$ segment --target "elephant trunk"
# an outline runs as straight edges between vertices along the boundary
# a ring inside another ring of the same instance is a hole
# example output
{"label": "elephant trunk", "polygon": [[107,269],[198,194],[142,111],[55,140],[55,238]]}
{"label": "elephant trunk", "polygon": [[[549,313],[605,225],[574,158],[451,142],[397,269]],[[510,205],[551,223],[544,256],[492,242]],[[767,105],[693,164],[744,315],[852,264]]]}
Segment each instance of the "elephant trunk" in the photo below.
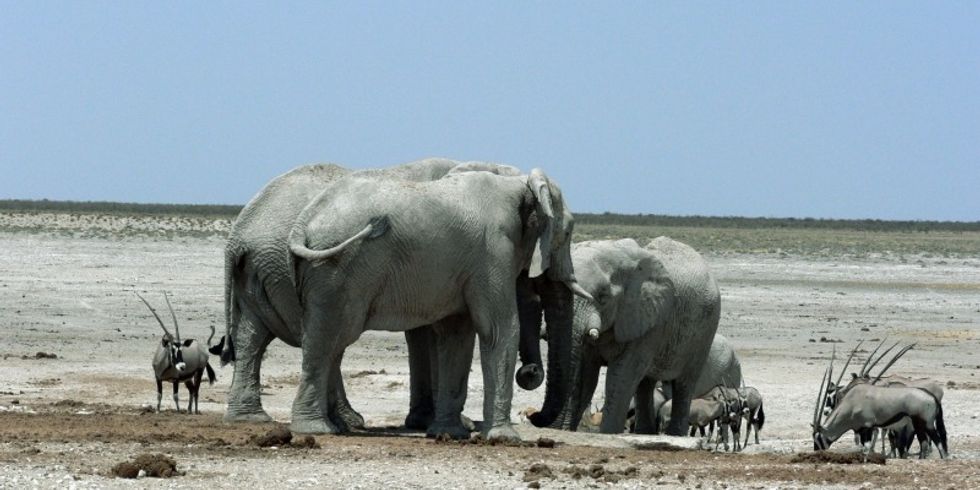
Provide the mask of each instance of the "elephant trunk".
{"label": "elephant trunk", "polygon": [[528,418],[537,427],[551,426],[562,412],[568,395],[569,384],[567,378],[570,373],[570,358],[572,342],[573,292],[561,281],[543,280],[538,283],[538,289],[543,305],[545,319],[547,326],[548,350],[547,384],[544,402],[541,410]]}
{"label": "elephant trunk", "polygon": [[581,298],[574,298],[574,316],[571,333],[571,344],[569,356],[569,371],[563,382],[566,386],[567,393],[566,400],[560,414],[550,426],[551,428],[575,431],[578,427],[584,412],[591,400],[583,400],[583,398],[590,395],[582,392],[583,374],[583,360],[590,331],[599,329],[601,325],[598,313],[592,303]]}
{"label": "elephant trunk", "polygon": [[534,292],[526,271],[517,279],[517,303],[520,326],[520,336],[519,351],[521,366],[516,372],[515,379],[521,388],[527,390],[535,390],[544,380],[544,370],[541,358],[540,341],[540,332],[542,320],[542,307],[540,299]]}

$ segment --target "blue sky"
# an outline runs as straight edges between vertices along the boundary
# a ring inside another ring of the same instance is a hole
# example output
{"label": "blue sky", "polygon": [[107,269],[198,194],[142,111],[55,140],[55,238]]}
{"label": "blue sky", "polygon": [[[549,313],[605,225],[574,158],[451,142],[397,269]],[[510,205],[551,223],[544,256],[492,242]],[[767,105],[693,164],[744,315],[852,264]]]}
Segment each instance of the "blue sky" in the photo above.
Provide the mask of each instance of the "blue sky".
{"label": "blue sky", "polygon": [[334,162],[357,168],[385,166],[430,156],[505,162],[527,170],[539,166],[561,185],[574,211],[791,217],[980,220],[980,2],[497,2],[198,2],[5,2],[0,20],[0,197],[187,203],[244,203],[272,177],[303,163]]}

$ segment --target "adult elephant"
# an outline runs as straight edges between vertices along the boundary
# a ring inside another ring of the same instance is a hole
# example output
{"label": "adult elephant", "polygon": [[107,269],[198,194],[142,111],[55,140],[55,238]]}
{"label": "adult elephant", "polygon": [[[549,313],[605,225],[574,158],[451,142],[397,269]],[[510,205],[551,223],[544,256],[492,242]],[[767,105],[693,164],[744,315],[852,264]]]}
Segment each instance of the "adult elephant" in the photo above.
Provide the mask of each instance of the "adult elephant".
{"label": "adult elephant", "polygon": [[[740,388],[742,384],[742,374],[740,362],[732,344],[726,337],[721,334],[716,333],[712,341],[709,352],[700,375],[694,387],[694,397],[700,397],[716,386],[722,386],[730,388]],[[665,400],[671,398],[672,393],[670,384],[663,384],[662,396]]]}
{"label": "adult elephant", "polygon": [[[402,331],[448,319],[438,337],[438,392],[434,425],[451,434],[462,433],[457,392],[470,367],[466,360],[474,330],[479,338],[484,379],[484,432],[488,438],[519,439],[509,421],[519,330],[518,304],[534,303],[535,298],[516,299],[525,276],[537,281],[540,301],[552,326],[549,333],[556,352],[566,351],[571,328],[573,290],[582,291],[575,282],[570,252],[572,219],[558,187],[537,168],[528,176],[499,176],[484,172],[467,172],[430,182],[415,183],[352,175],[336,181],[299,214],[288,241],[295,262],[292,277],[303,306],[302,373],[292,412],[292,430],[302,433],[334,433],[340,430],[326,415],[336,393],[329,373],[342,351],[366,330]],[[526,337],[538,339],[537,326],[528,321]],[[551,369],[547,377],[561,376],[560,370]],[[548,391],[562,400],[563,391]]]}
{"label": "adult elephant", "polygon": [[[289,263],[288,236],[294,220],[308,203],[336,180],[351,174],[418,182],[435,180],[458,172],[485,171],[508,175],[520,174],[516,168],[504,165],[433,158],[378,170],[353,171],[331,164],[301,166],[272,180],[243,208],[231,229],[225,251],[225,298],[227,331],[215,353],[222,354],[222,363],[235,362],[225,421],[271,421],[262,407],[260,395],[260,375],[261,363],[268,345],[277,338],[294,347],[300,347],[302,336],[302,308],[287,268]],[[427,428],[434,415],[433,387],[436,374],[431,368],[435,338],[429,327],[406,332],[410,364],[411,405],[405,424],[411,428]],[[329,408],[328,417],[340,427],[363,427],[363,418],[350,406],[343,386],[339,356],[330,373],[336,403]],[[522,372],[526,375],[520,379],[522,387],[530,389],[541,382],[540,352],[526,348],[527,354]]]}
{"label": "adult elephant", "polygon": [[666,433],[685,436],[688,429],[688,414],[690,403],[716,331],[720,315],[720,298],[717,286],[703,258],[689,246],[661,236],[644,248],[631,239],[577,243],[573,248],[573,263],[580,285],[594,297],[593,301],[575,298],[571,356],[571,375],[563,380],[569,395],[552,427],[575,430],[595,391],[600,367],[607,364],[606,389],[600,431],[606,433],[621,433],[624,429],[631,398],[636,396],[636,433],[654,433],[656,428],[653,405],[654,390],[658,380],[672,385],[675,409],[680,416],[672,417]]}

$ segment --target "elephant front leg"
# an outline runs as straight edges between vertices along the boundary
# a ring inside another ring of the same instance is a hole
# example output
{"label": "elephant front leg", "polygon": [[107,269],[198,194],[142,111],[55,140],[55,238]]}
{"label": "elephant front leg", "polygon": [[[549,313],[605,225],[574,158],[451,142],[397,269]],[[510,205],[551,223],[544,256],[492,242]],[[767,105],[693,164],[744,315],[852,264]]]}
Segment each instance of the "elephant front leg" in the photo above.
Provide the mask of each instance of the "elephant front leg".
{"label": "elephant front leg", "polygon": [[672,409],[670,421],[665,432],[666,434],[680,436],[684,435],[689,423],[689,415],[692,393],[693,381],[685,379],[683,380],[674,380],[672,383]]}
{"label": "elephant front leg", "polygon": [[405,332],[409,358],[409,368],[410,408],[405,420],[405,427],[414,430],[427,430],[435,417],[435,411],[433,387],[438,387],[438,360],[436,342],[431,326],[426,326],[409,330]]}
{"label": "elephant front leg", "polygon": [[466,401],[468,376],[471,364],[475,335],[468,321],[460,323],[440,325],[435,335],[435,352],[438,358],[437,392],[435,398],[435,418],[427,430],[427,436],[432,437],[447,434],[454,439],[466,439],[470,437],[470,428],[465,426],[462,419],[462,411]]}
{"label": "elephant front leg", "polygon": [[[510,414],[513,391],[513,380],[515,371],[518,342],[518,335],[516,311],[484,323],[487,327],[479,329],[481,359],[484,381],[484,422],[483,431],[486,438],[492,440],[520,441],[520,437],[511,425]],[[493,323],[498,323],[498,328],[492,328]]]}
{"label": "elephant front leg", "polygon": [[260,371],[263,355],[274,337],[262,323],[250,311],[244,310],[241,316],[233,340],[236,351],[236,357],[231,386],[229,390],[227,408],[224,418],[225,422],[267,422],[273,420],[264,410],[261,403],[261,394]]}
{"label": "elephant front leg", "polygon": [[646,368],[639,350],[630,346],[625,349],[621,355],[610,363],[607,372],[605,402],[603,409],[603,417],[600,427],[601,433],[614,434],[624,433],[630,401],[636,391],[641,380],[645,374]]}

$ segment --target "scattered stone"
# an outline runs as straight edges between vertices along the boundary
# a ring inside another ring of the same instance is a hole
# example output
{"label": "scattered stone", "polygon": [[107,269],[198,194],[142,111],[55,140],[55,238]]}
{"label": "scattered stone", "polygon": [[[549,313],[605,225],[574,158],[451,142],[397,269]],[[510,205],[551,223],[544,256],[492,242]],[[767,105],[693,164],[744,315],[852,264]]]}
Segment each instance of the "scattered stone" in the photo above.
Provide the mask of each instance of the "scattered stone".
{"label": "scattered stone", "polygon": [[542,478],[554,479],[554,475],[550,467],[543,463],[534,463],[526,470],[523,479],[524,482],[538,481]]}
{"label": "scattered stone", "polygon": [[554,448],[556,445],[556,441],[550,438],[540,437],[536,443],[537,447],[542,448]]}

